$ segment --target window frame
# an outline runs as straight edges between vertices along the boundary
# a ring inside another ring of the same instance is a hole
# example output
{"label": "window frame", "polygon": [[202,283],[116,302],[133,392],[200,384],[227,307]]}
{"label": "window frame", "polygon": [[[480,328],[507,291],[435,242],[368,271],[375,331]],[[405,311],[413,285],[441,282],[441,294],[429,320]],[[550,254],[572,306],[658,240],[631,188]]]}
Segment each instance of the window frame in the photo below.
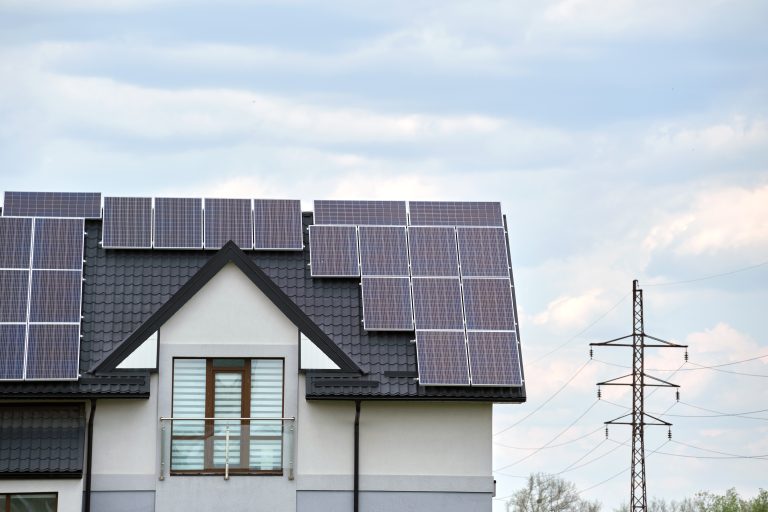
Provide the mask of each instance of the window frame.
{"label": "window frame", "polygon": [[[172,358],[171,399],[171,407],[173,407],[174,381],[177,360],[204,360],[206,364],[205,397],[205,418],[215,417],[215,377],[217,373],[236,373],[241,375],[241,400],[240,417],[250,419],[252,362],[260,360],[281,360],[281,417],[285,417],[285,357],[193,357],[181,356]],[[214,451],[213,440],[224,439],[224,435],[214,435],[215,420],[205,420],[203,435],[174,435],[172,422],[169,447],[169,475],[173,476],[224,475],[225,467],[214,467],[213,461]],[[184,440],[202,440],[204,444],[203,453],[203,469],[185,470],[173,469],[173,443],[175,439]],[[267,470],[229,467],[229,475],[248,475],[279,476],[283,475],[285,437],[282,431],[283,423],[281,420],[281,434],[276,436],[257,436],[262,439],[280,440],[280,469]],[[250,442],[240,441],[240,461],[250,461]],[[242,367],[222,366],[214,366],[216,360],[243,361]],[[240,420],[241,433],[245,428],[250,433],[251,420]]]}
{"label": "window frame", "polygon": [[49,492],[30,492],[12,493],[14,492],[8,493],[0,492],[0,496],[1,495],[5,497],[4,503],[0,503],[0,512],[11,512],[11,498],[21,496],[32,496],[53,495],[54,505],[54,510],[58,512],[58,492],[52,491]]}

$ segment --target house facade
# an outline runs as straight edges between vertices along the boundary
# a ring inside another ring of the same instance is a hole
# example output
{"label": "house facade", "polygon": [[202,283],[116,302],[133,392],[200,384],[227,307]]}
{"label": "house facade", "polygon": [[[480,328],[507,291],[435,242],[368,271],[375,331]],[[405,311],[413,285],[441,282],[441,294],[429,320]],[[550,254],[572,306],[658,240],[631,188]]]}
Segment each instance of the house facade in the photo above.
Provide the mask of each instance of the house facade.
{"label": "house facade", "polygon": [[[47,299],[35,298],[35,288],[50,270],[35,267],[47,250],[59,254],[62,248],[39,245],[32,241],[26,321],[17,321],[5,305],[0,363],[0,459],[0,510],[63,511],[180,511],[217,509],[239,511],[490,511],[494,487],[492,471],[492,404],[525,402],[518,344],[514,361],[497,362],[505,352],[479,353],[470,343],[474,330],[465,328],[459,337],[467,342],[463,368],[453,357],[449,346],[431,354],[413,340],[443,331],[418,328],[430,320],[419,309],[420,292],[408,291],[412,329],[370,328],[379,302],[392,309],[388,296],[366,297],[363,239],[354,241],[363,277],[314,277],[311,265],[322,265],[310,252],[310,226],[318,224],[312,211],[300,214],[301,250],[253,250],[231,240],[216,248],[105,248],[108,219],[105,202],[104,218],[85,219],[76,378],[44,378],[68,356],[59,338],[48,336],[44,351],[36,332],[43,324],[62,325],[32,313],[41,307],[62,309],[61,286],[45,288]],[[6,196],[0,257],[11,262],[13,247],[23,245],[10,221]],[[519,370],[519,383],[489,386],[485,379],[510,366]],[[23,269],[23,263],[4,263],[3,286]],[[475,376],[463,384],[444,385],[458,369]],[[12,345],[22,324],[25,330],[23,359]],[[428,297],[436,311],[451,309],[445,299],[433,294]],[[483,315],[502,315],[505,310],[485,300]],[[14,359],[24,362],[23,375],[14,374]],[[471,296],[460,301],[468,313]],[[409,275],[409,291],[416,288]],[[33,224],[31,239],[39,233]]]}

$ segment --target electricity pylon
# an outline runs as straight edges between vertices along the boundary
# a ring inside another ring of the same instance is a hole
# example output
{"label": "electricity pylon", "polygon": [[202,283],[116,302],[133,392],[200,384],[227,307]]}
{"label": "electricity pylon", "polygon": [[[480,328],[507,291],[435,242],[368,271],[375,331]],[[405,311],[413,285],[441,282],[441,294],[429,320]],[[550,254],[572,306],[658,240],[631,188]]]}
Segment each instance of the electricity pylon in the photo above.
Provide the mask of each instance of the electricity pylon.
{"label": "electricity pylon", "polygon": [[[605,422],[607,436],[607,425],[613,424],[632,425],[631,464],[631,479],[630,512],[647,512],[644,431],[645,426],[663,426],[672,427],[670,423],[644,412],[644,387],[680,387],[677,385],[646,374],[644,368],[644,348],[649,347],[674,348],[686,348],[685,359],[688,360],[687,345],[675,344],[647,334],[644,331],[642,290],[638,287],[638,280],[633,280],[633,334],[598,343],[590,343],[590,346],[632,347],[633,355],[632,373],[606,381],[598,383],[598,399],[600,395],[599,386],[632,386],[632,412]],[[619,382],[627,377],[631,377],[631,382]],[[632,343],[621,342],[632,337]],[[654,341],[647,344],[646,338]],[[671,439],[671,429],[668,434]],[[592,357],[592,348],[589,355]],[[626,420],[631,416],[631,421]],[[679,400],[679,390],[677,396]]]}

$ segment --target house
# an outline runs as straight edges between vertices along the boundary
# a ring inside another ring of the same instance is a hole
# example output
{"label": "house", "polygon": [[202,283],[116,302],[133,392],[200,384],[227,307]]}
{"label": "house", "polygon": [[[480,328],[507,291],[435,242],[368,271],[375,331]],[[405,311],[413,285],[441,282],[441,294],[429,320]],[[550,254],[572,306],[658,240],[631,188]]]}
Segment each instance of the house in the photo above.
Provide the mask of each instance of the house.
{"label": "house", "polygon": [[298,201],[103,197],[96,193],[6,193],[0,231],[0,510],[90,512],[219,510],[224,511],[490,511],[495,485],[492,473],[492,404],[525,402],[525,395],[505,222],[498,203],[363,201],[315,201],[314,212],[302,212]]}

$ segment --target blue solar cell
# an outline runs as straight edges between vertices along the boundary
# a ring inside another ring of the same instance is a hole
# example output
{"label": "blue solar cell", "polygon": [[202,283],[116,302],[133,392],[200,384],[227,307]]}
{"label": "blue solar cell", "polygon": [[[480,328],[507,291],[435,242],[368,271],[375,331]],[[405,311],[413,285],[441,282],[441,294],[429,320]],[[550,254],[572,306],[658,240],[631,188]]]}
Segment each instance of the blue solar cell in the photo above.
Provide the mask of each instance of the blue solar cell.
{"label": "blue solar cell", "polygon": [[40,218],[35,220],[34,229],[34,238],[33,269],[59,269],[82,270],[83,262],[84,219],[76,219]]}
{"label": "blue solar cell", "polygon": [[205,249],[218,249],[231,240],[242,249],[253,249],[253,220],[250,199],[205,199],[204,221],[205,227]]}
{"label": "blue solar cell", "polygon": [[7,325],[0,324],[0,380],[22,380],[24,373],[24,354],[26,331],[26,325],[22,324],[11,325]]}
{"label": "blue solar cell", "polygon": [[467,330],[515,330],[515,323],[510,284],[510,279],[463,279],[463,293]]}
{"label": "blue solar cell", "polygon": [[358,259],[357,229],[353,226],[320,226],[314,225],[309,227],[310,251],[310,268],[312,277],[356,277],[360,275]]}
{"label": "blue solar cell", "polygon": [[81,309],[82,271],[56,270],[58,271],[42,270],[40,271],[33,271],[31,291],[29,321],[46,323],[55,322],[80,322]]}
{"label": "blue solar cell", "polygon": [[419,384],[425,386],[432,385],[465,386],[470,384],[466,346],[463,331],[426,331],[416,330],[417,357],[419,380]]}
{"label": "blue solar cell", "polygon": [[202,249],[202,198],[155,198],[154,247],[170,249]]}
{"label": "blue solar cell", "polygon": [[32,223],[32,219],[28,218],[12,218],[0,217],[0,269],[29,269],[30,265]]}
{"label": "blue solar cell", "polygon": [[344,225],[378,225],[405,226],[407,219],[405,201],[350,201],[328,200],[315,200],[314,205],[314,224]]}
{"label": "blue solar cell", "polygon": [[408,237],[410,253],[411,271],[413,276],[434,277],[451,277],[459,275],[455,229],[451,227],[408,227]]}
{"label": "blue solar cell", "polygon": [[505,233],[503,228],[461,228],[457,228],[459,253],[461,265],[461,274],[465,277],[509,277],[509,268]]}
{"label": "blue solar cell", "polygon": [[152,199],[148,197],[104,197],[104,214],[102,238],[102,247],[107,248],[152,248]]}
{"label": "blue solar cell", "polygon": [[522,378],[520,362],[518,355],[516,333],[512,331],[502,332],[486,332],[468,331],[468,343],[472,385],[477,386],[522,386]]}
{"label": "blue solar cell", "polygon": [[300,200],[262,199],[254,199],[255,249],[260,250],[303,250],[303,230],[301,206]]}
{"label": "blue solar cell", "polygon": [[447,202],[425,201],[410,201],[409,205],[410,213],[410,225],[417,226],[437,226],[441,225],[462,226],[498,226],[503,227],[503,219],[499,202]]}
{"label": "blue solar cell", "polygon": [[78,378],[80,337],[79,325],[46,324],[33,324],[29,326],[26,376],[26,380],[72,380]]}
{"label": "blue solar cell", "polygon": [[375,226],[360,226],[359,233],[361,270],[363,276],[401,276],[405,277],[409,276],[408,263],[407,240],[405,227]]}
{"label": "blue solar cell", "polygon": [[462,307],[462,300],[460,283],[458,278],[413,278],[413,294],[416,329],[464,329]]}
{"label": "blue solar cell", "polygon": [[29,270],[2,270],[0,273],[0,322],[26,322],[28,293],[29,287]]}
{"label": "blue solar cell", "polygon": [[402,278],[362,277],[362,298],[364,325],[365,330],[413,330],[413,313],[409,277]]}
{"label": "blue solar cell", "polygon": [[101,218],[101,193],[37,192],[5,192],[5,196],[3,212],[4,216],[58,217],[91,218]]}

